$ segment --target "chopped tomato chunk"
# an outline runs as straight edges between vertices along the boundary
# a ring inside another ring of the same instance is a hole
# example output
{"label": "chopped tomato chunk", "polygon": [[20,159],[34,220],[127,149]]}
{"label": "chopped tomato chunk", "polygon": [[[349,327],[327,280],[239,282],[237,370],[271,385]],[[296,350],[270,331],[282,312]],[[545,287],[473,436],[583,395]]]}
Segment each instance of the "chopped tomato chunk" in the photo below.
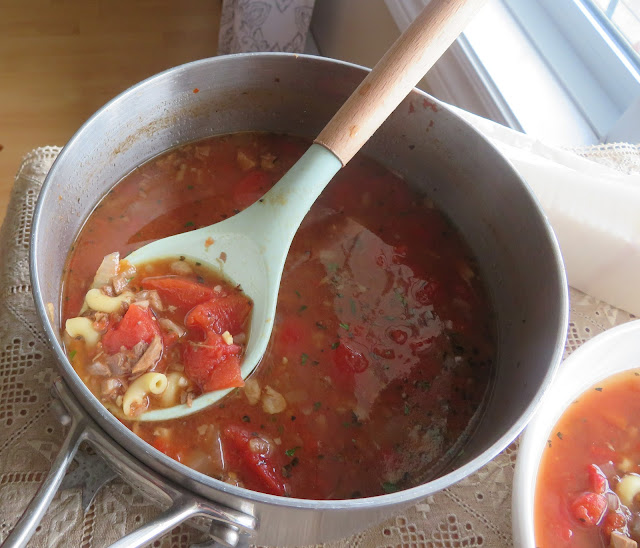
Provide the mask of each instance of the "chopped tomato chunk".
{"label": "chopped tomato chunk", "polygon": [[182,354],[185,370],[185,374],[205,392],[234,387],[239,387],[244,385],[240,369],[240,359],[241,347],[233,344],[227,344],[220,335],[213,332],[208,332],[204,342],[189,341],[183,348]]}
{"label": "chopped tomato chunk", "polygon": [[150,308],[145,308],[132,303],[127,311],[121,321],[105,333],[102,340],[103,347],[105,351],[111,354],[117,353],[123,347],[130,349],[140,342],[150,343],[159,332],[159,328]]}
{"label": "chopped tomato chunk", "polygon": [[165,454],[171,458],[181,463],[183,459],[182,452],[176,445],[171,443],[170,441],[163,437],[156,436],[152,442],[153,447]]}
{"label": "chopped tomato chunk", "polygon": [[185,325],[190,328],[195,327],[199,327],[206,331],[211,330],[216,333],[221,334],[226,331],[234,335],[245,331],[245,324],[252,307],[251,301],[244,295],[238,293],[234,293],[229,295],[217,296],[193,308],[188,314],[185,319]]}
{"label": "chopped tomato chunk", "polygon": [[610,536],[615,531],[623,531],[627,524],[627,518],[619,511],[617,512],[609,512],[606,516],[603,523],[603,530],[606,536]]}
{"label": "chopped tomato chunk", "polygon": [[141,284],[144,289],[151,290],[156,290],[165,304],[176,306],[182,311],[186,311],[203,302],[208,300],[214,293],[213,289],[204,285],[184,277],[178,276],[169,275],[165,276],[148,277],[142,280]]}
{"label": "chopped tomato chunk", "polygon": [[347,372],[360,373],[364,372],[369,366],[369,361],[365,354],[365,348],[356,348],[356,343],[352,341],[346,342],[343,341],[336,349],[334,360],[337,367],[342,370]]}
{"label": "chopped tomato chunk", "polygon": [[597,465],[591,464],[588,468],[588,472],[589,482],[591,490],[595,493],[602,494],[607,490],[608,486],[608,482],[606,477]]}
{"label": "chopped tomato chunk", "polygon": [[602,494],[590,493],[585,493],[574,500],[571,506],[572,515],[583,524],[589,526],[596,525],[602,517],[607,507],[607,500]]}
{"label": "chopped tomato chunk", "polygon": [[247,488],[282,496],[286,494],[286,485],[273,456],[258,452],[253,452],[250,447],[249,442],[252,436],[250,432],[239,426],[231,425],[224,428],[223,435],[225,457],[230,464],[231,468],[240,470],[244,484]]}

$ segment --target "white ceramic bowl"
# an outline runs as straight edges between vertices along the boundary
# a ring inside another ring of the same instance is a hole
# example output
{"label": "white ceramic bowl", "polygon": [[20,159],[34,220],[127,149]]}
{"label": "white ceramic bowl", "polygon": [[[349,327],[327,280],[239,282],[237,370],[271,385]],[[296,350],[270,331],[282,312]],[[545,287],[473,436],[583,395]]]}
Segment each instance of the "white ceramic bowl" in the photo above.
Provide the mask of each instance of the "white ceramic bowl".
{"label": "white ceramic bowl", "polygon": [[556,376],[541,402],[537,412],[527,427],[521,439],[516,463],[512,499],[512,521],[514,545],[523,548],[535,548],[534,529],[534,501],[537,473],[542,454],[553,428],[571,402],[593,385],[614,374],[626,370],[640,367],[640,319],[610,329],[591,339],[575,351],[562,363]]}

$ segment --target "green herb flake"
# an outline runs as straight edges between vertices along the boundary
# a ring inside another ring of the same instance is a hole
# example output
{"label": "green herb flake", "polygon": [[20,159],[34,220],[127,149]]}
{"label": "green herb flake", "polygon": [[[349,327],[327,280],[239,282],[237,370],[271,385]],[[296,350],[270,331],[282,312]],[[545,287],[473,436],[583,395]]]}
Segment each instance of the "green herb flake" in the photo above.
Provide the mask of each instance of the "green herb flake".
{"label": "green herb flake", "polygon": [[328,328],[320,321],[317,321],[315,324],[319,329],[323,329],[324,330]]}
{"label": "green herb flake", "polygon": [[307,305],[301,305],[298,311],[298,313],[301,313],[308,308]]}
{"label": "green herb flake", "polygon": [[335,295],[339,298],[343,298],[344,296],[343,294],[339,293],[338,293]]}
{"label": "green herb flake", "polygon": [[348,331],[350,329],[350,325],[346,323],[339,323],[340,327]]}
{"label": "green herb flake", "polygon": [[339,341],[334,342],[331,346],[331,349],[335,350],[337,347],[338,349],[339,343],[340,345]]}
{"label": "green herb flake", "polygon": [[242,421],[248,423],[252,422],[250,421],[250,417],[248,415],[244,415],[242,418]]}
{"label": "green herb flake", "polygon": [[188,190],[192,190],[194,189],[194,185],[188,185],[187,188]]}
{"label": "green herb flake", "polygon": [[336,272],[338,269],[338,264],[336,263],[329,263],[327,266],[327,270],[332,273]]}
{"label": "green herb flake", "polygon": [[77,353],[76,350],[73,350],[69,352],[69,360],[72,361],[75,357]]}
{"label": "green herb flake", "polygon": [[418,387],[423,391],[427,391],[429,390],[431,385],[430,384],[428,381],[424,381],[424,380],[418,382]]}
{"label": "green herb flake", "polygon": [[295,293],[297,296],[297,297],[301,298],[301,295],[299,291],[297,290],[296,289]]}
{"label": "green herb flake", "polygon": [[297,451],[302,448],[299,446],[297,446],[286,450],[285,453],[287,456],[292,457],[295,455],[296,451]]}
{"label": "green herb flake", "polygon": [[343,427],[348,428],[351,426],[351,423],[347,422],[343,422],[342,425]]}
{"label": "green herb flake", "polygon": [[406,402],[404,405],[404,416],[409,415],[410,411],[410,407]]}
{"label": "green herb flake", "polygon": [[383,491],[387,494],[397,492],[399,489],[396,484],[389,482],[383,482],[382,487]]}
{"label": "green herb flake", "polygon": [[316,401],[315,403],[314,401],[313,407],[314,411],[318,411],[321,408],[322,404],[320,401]]}
{"label": "green herb flake", "polygon": [[357,310],[356,309],[356,304],[354,300],[352,299],[350,299],[350,303],[351,313],[354,315],[356,315]]}
{"label": "green herb flake", "polygon": [[302,353],[301,356],[301,365],[305,365],[307,362],[309,358],[308,354],[304,353]]}
{"label": "green herb flake", "polygon": [[184,226],[186,228],[194,226],[196,224],[192,221],[189,221],[185,223]]}

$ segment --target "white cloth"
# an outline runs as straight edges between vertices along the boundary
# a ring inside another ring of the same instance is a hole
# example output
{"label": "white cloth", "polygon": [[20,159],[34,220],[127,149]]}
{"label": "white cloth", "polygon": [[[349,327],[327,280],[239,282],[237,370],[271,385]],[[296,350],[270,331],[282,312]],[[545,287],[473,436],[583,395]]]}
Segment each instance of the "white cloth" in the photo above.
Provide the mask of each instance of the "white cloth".
{"label": "white cloth", "polygon": [[549,220],[558,240],[566,268],[569,285],[594,297],[640,317],[640,146],[622,143],[566,150],[546,144],[534,138],[458,109],[453,109],[484,135],[506,156],[533,190]]}
{"label": "white cloth", "polygon": [[304,51],[310,21],[315,0],[223,0],[219,37],[218,54],[276,51],[299,53]]}

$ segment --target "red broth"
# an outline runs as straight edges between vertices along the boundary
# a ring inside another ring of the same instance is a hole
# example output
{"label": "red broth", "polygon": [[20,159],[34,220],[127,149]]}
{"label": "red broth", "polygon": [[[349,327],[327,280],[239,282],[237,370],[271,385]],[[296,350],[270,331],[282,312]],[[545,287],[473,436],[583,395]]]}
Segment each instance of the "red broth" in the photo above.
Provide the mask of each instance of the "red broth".
{"label": "red broth", "polygon": [[[263,492],[312,499],[345,498],[371,496],[414,486],[440,473],[462,449],[481,412],[490,381],[495,354],[494,317],[474,258],[456,230],[427,197],[412,190],[406,182],[360,154],[336,176],[306,217],[292,245],[283,276],[273,334],[263,362],[244,387],[236,390],[211,408],[184,419],[160,423],[126,422],[137,435],[178,461],[221,480]],[[232,215],[256,200],[281,177],[309,145],[301,139],[272,134],[241,134],[214,138],[177,148],[139,167],[113,188],[87,220],[70,254],[64,287],[64,318],[76,315],[102,256],[117,249],[122,256],[152,240],[207,225]],[[272,404],[284,400],[285,408]]]}
{"label": "red broth", "polygon": [[627,546],[621,539],[628,536],[636,541],[640,540],[640,496],[640,457],[640,371],[628,371],[613,376],[589,389],[570,405],[554,428],[541,459],[536,489],[534,513],[536,546],[540,548]]}

